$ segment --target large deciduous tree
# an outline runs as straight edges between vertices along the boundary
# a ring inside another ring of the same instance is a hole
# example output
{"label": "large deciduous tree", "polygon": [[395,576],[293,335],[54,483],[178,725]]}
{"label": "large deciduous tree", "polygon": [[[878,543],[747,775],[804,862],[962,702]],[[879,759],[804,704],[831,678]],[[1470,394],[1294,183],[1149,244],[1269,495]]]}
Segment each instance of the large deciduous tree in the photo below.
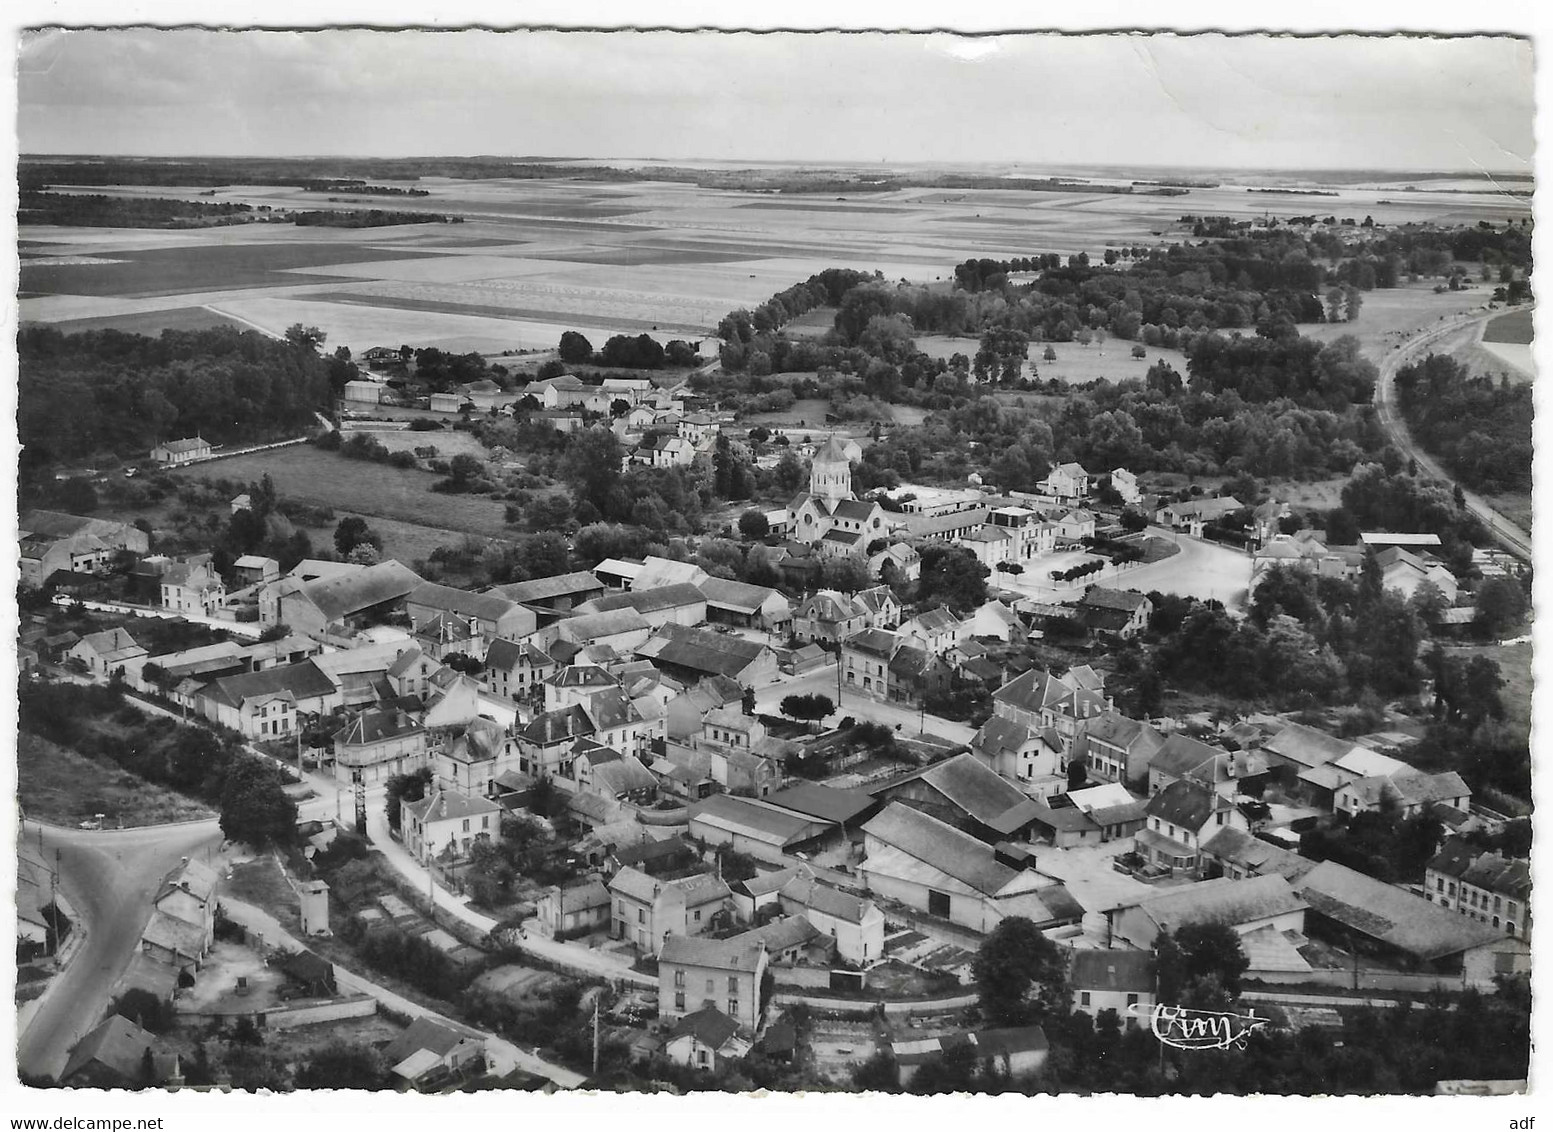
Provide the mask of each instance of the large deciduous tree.
{"label": "large deciduous tree", "polygon": [[297,805],[285,794],[279,768],[269,760],[251,756],[238,756],[229,766],[220,801],[220,827],[227,839],[259,847],[275,844],[287,844],[296,837]]}
{"label": "large deciduous tree", "polygon": [[1027,1025],[1067,1011],[1066,964],[1060,949],[1027,917],[1012,916],[1003,919],[981,945],[973,964],[973,972],[984,1016],[996,1026]]}
{"label": "large deciduous tree", "polygon": [[557,352],[560,359],[564,362],[576,364],[589,361],[593,353],[593,347],[587,338],[578,331],[565,331],[560,338]]}

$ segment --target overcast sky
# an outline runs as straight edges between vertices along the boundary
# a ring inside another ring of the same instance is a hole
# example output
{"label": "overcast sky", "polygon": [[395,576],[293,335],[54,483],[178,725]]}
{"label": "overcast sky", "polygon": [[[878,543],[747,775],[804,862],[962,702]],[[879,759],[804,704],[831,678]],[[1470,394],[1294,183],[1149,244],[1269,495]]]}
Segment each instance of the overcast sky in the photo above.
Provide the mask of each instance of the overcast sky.
{"label": "overcast sky", "polygon": [[20,152],[193,155],[522,155],[689,159],[1183,165],[1216,168],[1365,168],[1530,171],[1534,81],[1530,43],[1509,39],[1030,36],[971,39],[946,36],[508,32],[218,32],[141,30],[36,33],[24,40],[19,67]]}

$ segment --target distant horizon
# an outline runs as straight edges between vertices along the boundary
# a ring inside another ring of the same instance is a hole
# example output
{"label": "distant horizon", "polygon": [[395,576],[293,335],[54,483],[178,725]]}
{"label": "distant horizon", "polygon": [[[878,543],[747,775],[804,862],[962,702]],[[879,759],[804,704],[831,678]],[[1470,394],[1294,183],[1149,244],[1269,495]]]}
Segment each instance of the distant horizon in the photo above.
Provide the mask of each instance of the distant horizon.
{"label": "distant horizon", "polygon": [[1533,50],[1524,37],[1389,35],[1303,37],[1145,32],[1025,33],[970,37],[951,34],[489,30],[221,30],[130,28],[24,32],[18,55],[18,150],[64,157],[388,160],[511,153],[577,154],[546,160],[837,168],[942,167],[1183,169],[1394,174],[1457,171],[1530,172],[1534,147]]}
{"label": "distant horizon", "polygon": [[179,153],[84,151],[23,152],[18,155],[20,161],[95,159],[138,161],[208,162],[226,160],[253,161],[495,161],[536,164],[576,162],[675,164],[707,164],[755,167],[786,167],[844,171],[862,171],[884,168],[1007,168],[1069,170],[1152,170],[1205,173],[1374,173],[1423,175],[1454,178],[1535,180],[1535,173],[1522,168],[1477,167],[1453,169],[1440,167],[1365,165],[1342,166],[1169,164],[1143,161],[1119,163],[944,160],[884,160],[869,162],[799,158],[608,155],[599,154],[555,155],[481,153],[314,153],[270,154],[245,152]]}

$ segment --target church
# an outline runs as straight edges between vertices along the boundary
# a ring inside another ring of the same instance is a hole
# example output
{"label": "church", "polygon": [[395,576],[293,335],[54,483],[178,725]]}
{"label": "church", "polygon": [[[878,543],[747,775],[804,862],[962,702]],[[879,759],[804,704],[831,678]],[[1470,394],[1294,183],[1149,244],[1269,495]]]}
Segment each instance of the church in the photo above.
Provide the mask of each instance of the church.
{"label": "church", "polygon": [[840,442],[832,435],[812,458],[809,492],[797,494],[789,504],[794,539],[813,546],[822,558],[865,557],[869,545],[876,539],[887,537],[893,525],[888,515],[877,502],[857,500],[853,495],[851,465]]}

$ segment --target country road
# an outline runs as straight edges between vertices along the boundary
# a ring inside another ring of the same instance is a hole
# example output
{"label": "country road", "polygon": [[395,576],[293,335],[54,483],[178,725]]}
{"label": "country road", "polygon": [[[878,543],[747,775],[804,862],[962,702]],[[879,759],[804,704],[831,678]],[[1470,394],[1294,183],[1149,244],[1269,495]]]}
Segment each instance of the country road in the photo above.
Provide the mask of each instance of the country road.
{"label": "country road", "polygon": [[60,886],[83,921],[77,928],[87,931],[86,942],[47,989],[33,1018],[18,1040],[18,1067],[24,1074],[56,1076],[63,1070],[71,1047],[97,1022],[114,987],[138,947],[140,934],[151,914],[151,902],[163,879],[185,857],[205,857],[223,839],[216,821],[210,820],[179,825],[145,827],[120,831],[87,832],[25,822],[22,833],[35,845],[41,839],[43,859],[58,862]]}
{"label": "country road", "polygon": [[1467,509],[1481,520],[1493,536],[1511,553],[1529,564],[1532,560],[1532,544],[1530,534],[1500,514],[1480,496],[1459,485],[1440,463],[1416,444],[1394,403],[1394,380],[1398,370],[1405,364],[1417,360],[1426,348],[1472,324],[1497,317],[1496,312],[1448,320],[1408,341],[1401,348],[1390,351],[1379,363],[1380,372],[1375,394],[1375,402],[1379,419],[1403,454],[1415,461],[1420,469],[1443,482],[1461,487]]}

